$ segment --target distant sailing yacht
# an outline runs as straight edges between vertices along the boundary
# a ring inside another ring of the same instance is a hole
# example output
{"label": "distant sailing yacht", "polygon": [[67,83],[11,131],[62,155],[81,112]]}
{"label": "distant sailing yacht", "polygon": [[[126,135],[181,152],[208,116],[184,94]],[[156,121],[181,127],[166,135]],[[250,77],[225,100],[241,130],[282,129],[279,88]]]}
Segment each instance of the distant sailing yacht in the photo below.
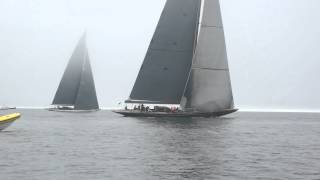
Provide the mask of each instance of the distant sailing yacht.
{"label": "distant sailing yacht", "polygon": [[86,44],[86,34],[84,34],[73,53],[71,58],[65,71],[57,91],[52,104],[55,108],[51,108],[48,110],[55,111],[95,111],[99,110],[98,100],[97,99],[94,81],[89,58],[88,51]]}
{"label": "distant sailing yacht", "polygon": [[[227,58],[226,46],[220,8],[219,0],[167,0],[167,1],[138,76],[129,98],[125,103],[140,104],[139,110],[125,110],[113,111],[126,116],[163,117],[205,117],[220,116],[235,112],[234,104]],[[149,104],[156,105],[163,104],[180,106],[180,110],[167,108],[158,107],[153,109],[144,108],[143,104]]]}

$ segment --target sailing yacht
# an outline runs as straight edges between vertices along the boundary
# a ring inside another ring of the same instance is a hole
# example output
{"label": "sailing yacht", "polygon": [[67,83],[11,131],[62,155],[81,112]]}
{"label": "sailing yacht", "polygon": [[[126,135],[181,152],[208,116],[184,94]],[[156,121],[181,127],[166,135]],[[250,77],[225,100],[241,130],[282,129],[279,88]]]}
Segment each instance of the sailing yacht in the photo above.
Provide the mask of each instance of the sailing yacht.
{"label": "sailing yacht", "polygon": [[55,107],[48,109],[51,111],[63,111],[80,112],[95,111],[99,110],[99,108],[92,71],[86,43],[86,33],[80,40],[70,59],[61,81],[55,96],[52,105]]}
{"label": "sailing yacht", "polygon": [[[167,0],[163,11],[152,39],[143,63],[129,98],[125,102],[129,104],[138,104],[140,107],[133,110],[117,110],[113,112],[128,116],[159,117],[205,117],[220,116],[232,113],[238,111],[234,107],[233,95],[228,64],[225,40],[220,7],[219,0]],[[150,108],[144,108],[146,104],[151,105],[170,105],[179,106],[178,109],[163,108],[156,106],[154,109]]]}

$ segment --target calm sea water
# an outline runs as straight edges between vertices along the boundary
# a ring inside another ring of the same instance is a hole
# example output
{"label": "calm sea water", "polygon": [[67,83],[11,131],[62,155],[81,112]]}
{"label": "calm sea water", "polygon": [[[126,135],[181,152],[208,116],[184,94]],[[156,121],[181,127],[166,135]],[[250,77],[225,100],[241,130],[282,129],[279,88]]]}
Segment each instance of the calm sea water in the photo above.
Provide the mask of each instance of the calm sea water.
{"label": "calm sea water", "polygon": [[[88,179],[134,179],[138,180],[149,179],[242,179],[320,179],[320,114],[276,113],[237,113],[223,118],[211,119],[169,119],[125,118],[107,111],[85,114],[48,112],[44,110],[21,110],[23,117],[6,130],[0,133],[0,180],[48,180],[71,179],[77,180]],[[0,113],[6,113],[11,111],[0,111]]]}

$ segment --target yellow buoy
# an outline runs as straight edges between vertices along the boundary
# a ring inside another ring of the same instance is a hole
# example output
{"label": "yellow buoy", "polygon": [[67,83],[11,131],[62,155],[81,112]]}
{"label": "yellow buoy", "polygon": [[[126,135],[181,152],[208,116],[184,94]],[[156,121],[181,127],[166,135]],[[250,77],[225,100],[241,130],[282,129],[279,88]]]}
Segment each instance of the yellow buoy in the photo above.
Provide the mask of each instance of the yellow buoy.
{"label": "yellow buoy", "polygon": [[21,114],[19,113],[12,113],[14,114],[3,115],[5,116],[0,116],[0,131],[6,128],[12,124],[13,122],[21,117]]}

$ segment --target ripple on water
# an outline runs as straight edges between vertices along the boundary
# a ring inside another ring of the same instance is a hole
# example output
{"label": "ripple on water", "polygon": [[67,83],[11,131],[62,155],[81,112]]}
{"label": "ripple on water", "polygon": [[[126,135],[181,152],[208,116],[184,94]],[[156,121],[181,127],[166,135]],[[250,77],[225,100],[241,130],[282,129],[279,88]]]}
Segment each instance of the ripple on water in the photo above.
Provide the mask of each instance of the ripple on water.
{"label": "ripple on water", "polygon": [[224,118],[210,119],[176,119],[124,118],[108,111],[103,111],[86,114],[58,113],[41,110],[22,110],[23,117],[4,132],[0,132],[0,174],[1,180],[30,179],[136,179],[275,179],[320,179],[320,140],[320,126],[320,114],[274,113],[237,113]]}

